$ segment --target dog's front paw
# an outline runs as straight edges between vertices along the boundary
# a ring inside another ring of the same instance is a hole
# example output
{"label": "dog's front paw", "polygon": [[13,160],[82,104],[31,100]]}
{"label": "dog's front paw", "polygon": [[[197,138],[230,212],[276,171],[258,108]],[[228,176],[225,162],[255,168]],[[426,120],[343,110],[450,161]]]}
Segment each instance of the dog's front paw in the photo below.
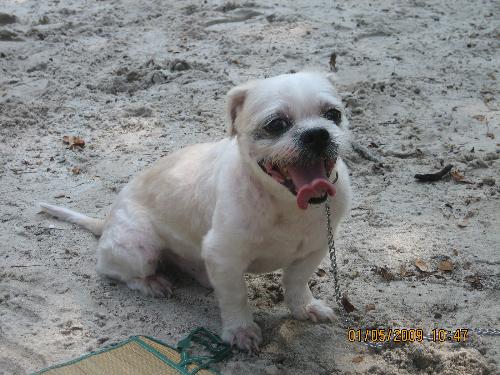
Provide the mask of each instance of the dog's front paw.
{"label": "dog's front paw", "polygon": [[260,327],[255,323],[253,323],[249,326],[243,326],[228,328],[224,328],[222,336],[223,340],[229,343],[233,346],[235,346],[241,350],[245,350],[249,352],[256,352],[259,350],[259,346],[262,341],[262,335]]}
{"label": "dog's front paw", "polygon": [[292,313],[295,318],[299,320],[310,320],[314,322],[321,322],[328,321],[333,322],[335,317],[333,310],[320,300],[313,299],[309,304],[293,310]]}

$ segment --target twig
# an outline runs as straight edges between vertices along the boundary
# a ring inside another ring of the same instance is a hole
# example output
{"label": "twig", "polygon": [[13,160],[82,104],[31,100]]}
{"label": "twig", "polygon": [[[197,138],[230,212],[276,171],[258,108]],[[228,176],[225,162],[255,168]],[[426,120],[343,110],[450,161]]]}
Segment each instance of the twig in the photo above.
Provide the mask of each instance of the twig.
{"label": "twig", "polygon": [[11,171],[16,175],[18,175],[28,173],[37,173],[38,171],[34,170],[36,171],[28,171],[20,169],[10,168]]}
{"label": "twig", "polygon": [[355,151],[362,157],[370,161],[375,162],[381,162],[381,158],[376,155],[373,153],[367,148],[356,142],[352,142],[351,144],[354,151]]}
{"label": "twig", "polygon": [[420,149],[416,149],[411,151],[403,152],[396,151],[390,150],[385,152],[385,156],[390,156],[403,159],[418,157],[422,155],[423,154],[421,150]]}
{"label": "twig", "polygon": [[14,268],[22,268],[29,267],[44,266],[43,264],[35,264],[31,265],[12,265],[9,267]]}
{"label": "twig", "polygon": [[269,53],[271,49],[272,37],[271,37],[269,41],[269,44],[267,49],[266,52]]}
{"label": "twig", "polygon": [[337,72],[338,71],[337,66],[337,54],[334,52],[332,52],[330,56],[329,64],[330,66],[330,71],[335,72]]}
{"label": "twig", "polygon": [[382,126],[394,124],[398,124],[400,122],[396,119],[387,121],[381,122],[379,122],[378,125],[382,125]]}
{"label": "twig", "polygon": [[434,173],[424,174],[415,174],[415,178],[420,181],[424,182],[428,182],[437,181],[441,179],[447,174],[450,172],[453,166],[451,164],[449,165],[448,165],[440,171]]}

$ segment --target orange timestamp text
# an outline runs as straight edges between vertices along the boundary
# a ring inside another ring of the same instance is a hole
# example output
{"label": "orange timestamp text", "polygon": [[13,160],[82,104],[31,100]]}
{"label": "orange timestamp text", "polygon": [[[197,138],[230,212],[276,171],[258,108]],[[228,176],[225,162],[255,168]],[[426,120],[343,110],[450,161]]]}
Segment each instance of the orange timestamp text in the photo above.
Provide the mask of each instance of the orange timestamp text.
{"label": "orange timestamp text", "polygon": [[423,329],[417,328],[390,328],[386,329],[376,328],[371,329],[365,328],[359,329],[349,328],[347,331],[347,338],[349,342],[382,343],[389,343],[391,342],[397,344],[404,343],[421,342],[425,340],[436,342],[466,342],[468,338],[468,329],[459,328],[461,329],[450,330],[439,328],[432,329],[429,335],[425,334]]}

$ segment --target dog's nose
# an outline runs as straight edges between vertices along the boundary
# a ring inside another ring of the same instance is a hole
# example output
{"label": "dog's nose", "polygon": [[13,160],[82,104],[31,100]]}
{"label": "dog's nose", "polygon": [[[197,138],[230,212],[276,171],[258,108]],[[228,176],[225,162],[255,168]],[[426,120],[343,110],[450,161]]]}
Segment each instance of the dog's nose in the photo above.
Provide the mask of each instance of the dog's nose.
{"label": "dog's nose", "polygon": [[313,128],[305,131],[301,134],[300,138],[303,145],[311,149],[319,152],[324,151],[330,142],[330,135],[328,131],[324,128]]}

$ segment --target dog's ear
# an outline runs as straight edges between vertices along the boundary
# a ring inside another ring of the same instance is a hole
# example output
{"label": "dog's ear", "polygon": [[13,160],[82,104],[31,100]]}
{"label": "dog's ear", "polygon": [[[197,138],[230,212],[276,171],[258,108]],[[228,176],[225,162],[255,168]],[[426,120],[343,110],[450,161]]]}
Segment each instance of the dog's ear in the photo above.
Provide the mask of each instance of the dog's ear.
{"label": "dog's ear", "polygon": [[235,122],[238,115],[241,111],[245,102],[249,89],[255,85],[254,80],[235,87],[230,90],[227,95],[227,112],[229,120],[229,125],[228,132],[230,137],[236,136],[237,132],[235,126]]}

